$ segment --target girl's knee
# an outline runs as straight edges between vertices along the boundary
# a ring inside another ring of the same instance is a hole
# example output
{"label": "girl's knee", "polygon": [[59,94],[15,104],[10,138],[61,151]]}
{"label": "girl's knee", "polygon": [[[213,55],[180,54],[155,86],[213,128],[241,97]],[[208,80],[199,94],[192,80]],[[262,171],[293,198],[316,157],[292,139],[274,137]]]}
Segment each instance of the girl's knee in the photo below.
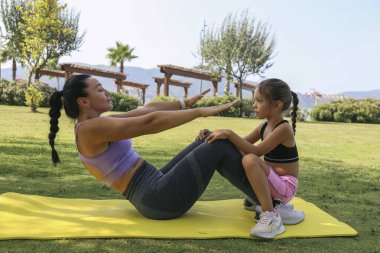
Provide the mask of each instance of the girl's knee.
{"label": "girl's knee", "polygon": [[242,163],[245,170],[250,170],[256,167],[259,163],[261,161],[259,157],[254,154],[248,154],[244,156],[242,160]]}

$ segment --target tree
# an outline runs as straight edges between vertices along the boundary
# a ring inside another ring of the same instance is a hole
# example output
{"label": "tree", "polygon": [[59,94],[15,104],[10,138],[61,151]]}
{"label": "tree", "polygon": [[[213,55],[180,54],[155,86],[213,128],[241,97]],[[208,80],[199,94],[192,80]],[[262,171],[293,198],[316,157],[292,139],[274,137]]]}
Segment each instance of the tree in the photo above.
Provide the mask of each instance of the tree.
{"label": "tree", "polygon": [[64,55],[69,55],[72,51],[77,50],[82,44],[84,33],[79,35],[78,23],[80,15],[75,13],[73,10],[69,11],[66,4],[60,4],[58,0],[36,0],[27,3],[28,8],[24,9],[19,8],[22,14],[23,21],[20,25],[21,32],[24,38],[21,44],[21,50],[23,61],[28,67],[29,72],[28,81],[29,86],[33,74],[37,74],[37,70],[46,66],[49,61],[55,58],[58,58]]}
{"label": "tree", "polygon": [[128,44],[123,45],[121,42],[116,42],[116,47],[114,48],[108,48],[108,53],[106,57],[111,60],[111,66],[116,66],[117,63],[120,63],[120,72],[124,73],[124,62],[127,61],[129,62],[133,59],[138,58],[137,56],[133,55],[133,52],[135,48],[131,48]]}
{"label": "tree", "polygon": [[14,81],[16,78],[17,66],[16,62],[21,62],[22,57],[20,44],[23,40],[23,36],[21,32],[20,25],[23,21],[22,16],[20,9],[26,9],[28,0],[12,0],[9,2],[6,0],[1,0],[0,11],[2,24],[6,33],[1,35],[1,39],[5,39],[6,43],[4,47],[0,48],[0,63],[6,62],[12,59],[12,77]]}
{"label": "tree", "polygon": [[4,63],[11,60],[12,62],[12,79],[15,80],[16,80],[17,68],[17,61],[18,61],[22,60],[18,58],[19,51],[9,42],[6,45],[0,48],[0,63]]}
{"label": "tree", "polygon": [[37,109],[40,105],[43,99],[43,93],[39,91],[35,85],[30,85],[28,88],[26,93],[25,94],[25,104],[29,106],[31,108],[32,112],[37,112]]}
{"label": "tree", "polygon": [[[46,64],[46,68],[54,70],[59,70],[61,69],[58,63],[59,61],[59,59],[57,58],[53,58],[55,59],[52,59],[48,62]],[[59,77],[56,77],[57,83],[57,89],[60,90],[60,84]],[[49,77],[50,80],[53,77]]]}
{"label": "tree", "polygon": [[[265,24],[261,22],[249,17],[247,10],[242,12],[240,16],[229,14],[224,20],[221,26],[216,29],[212,28],[207,31],[205,35],[201,37],[200,44],[200,54],[205,59],[206,65],[214,69],[216,68],[225,73],[227,81],[227,86],[235,78],[239,84],[240,98],[242,101],[242,84],[248,75],[260,75],[264,73],[266,69],[270,68],[273,64],[269,62],[273,53],[275,45],[275,41],[273,37],[271,38],[270,32]],[[240,116],[242,116],[242,108],[240,108]]]}

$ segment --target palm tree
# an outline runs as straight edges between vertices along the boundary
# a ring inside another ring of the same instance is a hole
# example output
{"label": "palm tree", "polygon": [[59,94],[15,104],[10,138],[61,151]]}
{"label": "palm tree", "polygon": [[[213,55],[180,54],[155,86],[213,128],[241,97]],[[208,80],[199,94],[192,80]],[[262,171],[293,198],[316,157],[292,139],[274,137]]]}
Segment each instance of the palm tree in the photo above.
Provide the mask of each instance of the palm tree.
{"label": "palm tree", "polygon": [[15,80],[16,78],[17,67],[16,62],[16,54],[17,54],[16,50],[12,47],[10,43],[7,43],[5,47],[1,47],[0,50],[0,63],[2,63],[12,60],[12,79]]}
{"label": "palm tree", "polygon": [[124,73],[124,62],[126,61],[130,62],[133,58],[134,59],[138,57],[132,54],[135,48],[130,48],[129,44],[125,44],[125,45],[120,42],[116,42],[116,47],[114,48],[107,48],[108,52],[107,57],[111,62],[111,66],[116,66],[117,63],[120,63],[120,72]]}

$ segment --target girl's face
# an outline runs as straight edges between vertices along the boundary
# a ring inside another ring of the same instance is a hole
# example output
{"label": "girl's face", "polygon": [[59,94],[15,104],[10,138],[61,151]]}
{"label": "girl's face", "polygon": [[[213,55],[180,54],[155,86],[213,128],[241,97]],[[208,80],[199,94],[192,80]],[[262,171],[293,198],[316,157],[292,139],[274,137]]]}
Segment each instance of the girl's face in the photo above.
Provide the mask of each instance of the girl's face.
{"label": "girl's face", "polygon": [[275,111],[275,104],[274,102],[269,100],[265,97],[261,95],[258,89],[256,89],[254,93],[254,100],[253,109],[259,119],[262,119],[270,117]]}
{"label": "girl's face", "polygon": [[95,111],[101,113],[106,112],[112,110],[113,106],[110,96],[110,92],[103,88],[99,81],[96,79],[91,77],[86,80],[87,84],[87,92],[88,96],[86,98],[90,108]]}

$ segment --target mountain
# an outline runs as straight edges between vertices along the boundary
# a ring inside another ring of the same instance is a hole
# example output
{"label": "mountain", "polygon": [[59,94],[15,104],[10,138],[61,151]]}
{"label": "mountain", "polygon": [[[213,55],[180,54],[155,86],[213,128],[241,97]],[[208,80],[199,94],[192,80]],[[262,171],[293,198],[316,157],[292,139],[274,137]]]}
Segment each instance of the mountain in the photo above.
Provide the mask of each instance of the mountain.
{"label": "mountain", "polygon": [[375,89],[377,90],[363,91],[348,91],[337,94],[339,95],[343,95],[356,98],[380,98],[380,89]]}
{"label": "mountain", "polygon": [[[125,67],[125,73],[127,73],[127,80],[134,82],[146,84],[150,85],[146,93],[146,101],[148,101],[156,96],[156,84],[152,78],[153,77],[163,77],[163,75],[158,68],[146,69],[138,67]],[[188,92],[190,97],[200,92],[201,88],[203,89],[211,88],[211,92],[208,94],[212,94],[213,87],[211,82],[188,78],[178,76],[174,76],[173,79],[192,83]],[[342,92],[335,95],[343,95],[355,98],[365,98],[370,97],[380,99],[380,88],[379,90],[361,91],[350,91]],[[301,93],[297,93],[300,101],[299,106],[300,108],[309,109],[313,108],[316,100]],[[51,86],[57,88],[61,89],[65,81],[61,78],[51,78],[44,76],[40,81],[47,83]],[[113,79],[98,77],[99,80],[103,85],[107,89],[114,92],[117,91]],[[184,96],[184,89],[180,87],[176,87],[170,86],[169,92],[169,96],[180,97]],[[114,71],[118,71],[118,68],[104,65],[92,65],[80,63],[76,63],[78,64],[90,67],[94,67]],[[12,75],[12,71],[11,68],[1,69],[1,77],[10,80]],[[17,74],[17,78],[27,79],[26,69],[18,65]],[[223,95],[226,81],[223,79],[219,84],[218,91],[218,95]],[[243,98],[252,98],[252,93],[247,91],[243,91]],[[236,90],[232,84],[231,89],[232,94],[235,94]],[[130,91],[130,95],[137,95],[136,91]],[[328,102],[328,99],[321,99],[320,103]],[[161,90],[161,96],[163,93],[163,84]]]}

